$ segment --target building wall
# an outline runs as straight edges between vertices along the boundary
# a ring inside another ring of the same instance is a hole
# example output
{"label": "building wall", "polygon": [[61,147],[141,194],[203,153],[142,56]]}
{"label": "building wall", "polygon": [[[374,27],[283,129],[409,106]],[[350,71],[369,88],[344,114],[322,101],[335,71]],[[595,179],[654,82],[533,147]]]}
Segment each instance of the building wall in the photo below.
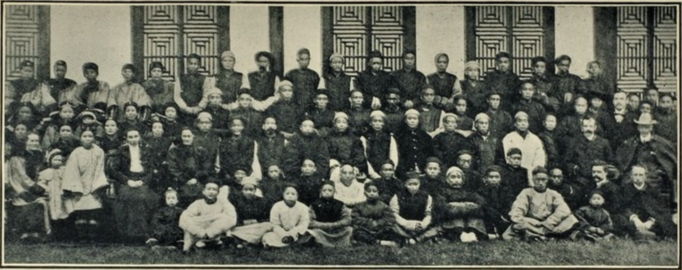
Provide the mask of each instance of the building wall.
{"label": "building wall", "polygon": [[[79,82],[84,81],[80,68],[83,63],[89,61],[97,63],[100,67],[100,78],[112,84],[121,82],[120,67],[132,60],[130,7],[126,5],[90,5],[86,6],[66,5],[52,5],[50,33],[51,37],[51,62],[61,59],[67,61],[70,67],[69,77]],[[433,56],[440,52],[447,53],[450,57],[449,71],[461,77],[466,56],[465,18],[464,5],[424,5],[416,7],[416,30],[417,68],[427,74],[435,71]],[[567,54],[573,58],[572,72],[581,76],[586,76],[585,65],[595,58],[593,7],[584,6],[556,6],[555,11],[555,33],[556,55]],[[230,39],[231,49],[237,56],[236,70],[243,72],[255,70],[253,55],[260,50],[270,51],[268,15],[268,7],[255,5],[232,5],[230,9]],[[297,50],[306,46],[311,52],[311,68],[321,73],[322,69],[322,51],[321,6],[284,6],[284,71],[297,68],[296,55]]]}
{"label": "building wall", "polygon": [[51,13],[50,36],[51,42],[50,59],[53,64],[57,60],[65,60],[69,68],[67,77],[80,83],[85,81],[82,72],[82,64],[86,62],[94,62],[98,64],[100,74],[99,79],[107,82],[112,86],[122,81],[120,70],[123,65],[132,61],[131,24],[131,14],[129,5],[101,5],[90,4],[86,5],[51,5]]}

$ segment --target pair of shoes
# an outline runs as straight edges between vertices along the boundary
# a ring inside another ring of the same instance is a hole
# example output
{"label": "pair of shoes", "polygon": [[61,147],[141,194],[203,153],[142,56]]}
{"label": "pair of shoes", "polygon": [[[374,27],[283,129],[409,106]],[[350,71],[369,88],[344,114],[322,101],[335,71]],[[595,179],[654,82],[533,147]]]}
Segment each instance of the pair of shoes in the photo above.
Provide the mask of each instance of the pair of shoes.
{"label": "pair of shoes", "polygon": [[202,240],[200,240],[194,245],[198,248],[202,248],[206,247],[206,243]]}
{"label": "pair of shoes", "polygon": [[460,236],[460,241],[464,243],[475,242],[479,241],[478,240],[476,236],[473,232],[462,232],[462,233]]}
{"label": "pair of shoes", "polygon": [[489,240],[495,240],[499,238],[497,234],[489,234],[487,235]]}
{"label": "pair of shoes", "polygon": [[145,245],[154,247],[155,246],[158,244],[158,240],[154,238],[149,238],[145,243]]}
{"label": "pair of shoes", "polygon": [[394,241],[381,240],[380,239],[379,244],[383,246],[396,247],[399,245]]}

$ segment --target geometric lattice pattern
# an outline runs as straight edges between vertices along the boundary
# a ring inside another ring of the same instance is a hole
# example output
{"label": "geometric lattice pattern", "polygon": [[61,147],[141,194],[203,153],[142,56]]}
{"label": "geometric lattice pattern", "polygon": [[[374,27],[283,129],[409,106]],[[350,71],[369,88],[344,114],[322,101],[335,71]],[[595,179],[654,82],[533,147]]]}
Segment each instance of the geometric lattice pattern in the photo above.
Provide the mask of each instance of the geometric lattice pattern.
{"label": "geometric lattice pattern", "polygon": [[[6,18],[5,57],[6,64],[5,77],[7,81],[14,80],[20,76],[20,72],[19,68],[22,61],[30,60],[37,64],[39,63],[40,53],[41,48],[40,31],[46,31],[46,29],[40,29],[40,19],[38,15],[38,10],[41,6],[29,5],[6,5]],[[34,68],[34,73],[38,70]]]}
{"label": "geometric lattice pattern", "polygon": [[475,58],[481,67],[482,75],[495,68],[495,55],[501,51],[508,51],[513,56],[512,70],[522,78],[527,78],[531,76],[531,61],[533,57],[545,55],[544,18],[543,7],[537,6],[523,6],[519,7],[499,6],[476,6],[475,11],[474,31],[475,35]]}
{"label": "geometric lattice pattern", "polygon": [[617,80],[618,88],[628,91],[638,91],[650,85],[655,86],[661,90],[673,92],[677,90],[677,58],[678,54],[677,39],[677,13],[675,7],[645,7],[629,6],[618,8],[617,29],[618,44],[617,51]]}
{"label": "geometric lattice pattern", "polygon": [[387,6],[373,7],[349,6],[333,7],[332,32],[334,51],[340,53],[345,56],[345,73],[351,76],[355,76],[366,69],[366,57],[371,50],[379,50],[384,56],[384,70],[391,71],[402,68],[401,58],[405,33],[402,7]]}
{"label": "geometric lattice pattern", "polygon": [[156,61],[163,63],[166,69],[162,77],[168,80],[174,80],[178,72],[183,73],[182,68],[186,65],[184,56],[195,53],[202,57],[200,72],[206,75],[213,73],[218,65],[218,33],[219,29],[217,17],[217,6],[178,6],[164,5],[162,6],[145,6],[143,26],[144,44],[143,56],[144,62],[144,75],[148,76],[148,67],[151,62]]}
{"label": "geometric lattice pattern", "polygon": [[679,51],[677,41],[677,13],[675,7],[657,7],[654,12],[653,45],[653,84],[663,91],[669,91],[674,92],[678,89],[677,80],[678,74],[677,65],[678,53]]}

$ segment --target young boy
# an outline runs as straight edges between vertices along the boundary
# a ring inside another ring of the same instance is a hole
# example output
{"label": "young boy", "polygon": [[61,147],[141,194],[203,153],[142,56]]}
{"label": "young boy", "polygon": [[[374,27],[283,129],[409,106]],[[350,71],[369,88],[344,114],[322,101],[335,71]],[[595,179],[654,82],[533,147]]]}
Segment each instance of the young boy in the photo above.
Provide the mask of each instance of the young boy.
{"label": "young boy", "polygon": [[[240,192],[234,192],[237,194],[230,194],[229,199],[235,208],[237,216],[237,222],[236,227],[230,230],[228,234],[246,243],[254,245],[260,243],[262,238],[268,231],[272,230],[272,224],[269,223],[269,211],[272,204],[267,199],[256,195],[258,188],[258,183],[255,178],[249,177],[245,177],[240,182]],[[237,247],[243,246],[240,242]]]}
{"label": "young boy", "polygon": [[206,112],[202,112],[196,117],[195,123],[197,130],[194,134],[194,145],[198,146],[205,149],[209,155],[207,157],[210,163],[215,165],[216,163],[218,152],[218,148],[215,144],[220,142],[220,138],[215,130],[213,130],[213,117],[210,113]]}
{"label": "young boy", "polygon": [[303,106],[298,105],[294,100],[293,85],[290,81],[283,80],[278,88],[278,92],[281,98],[265,111],[266,117],[273,117],[277,123],[277,128],[284,137],[288,139],[292,137],[296,131],[297,125],[303,118],[305,114],[305,110]]}
{"label": "young boy", "polygon": [[615,236],[611,232],[613,228],[613,223],[609,213],[602,207],[605,201],[603,193],[597,190],[591,193],[589,201],[589,205],[579,208],[575,213],[576,218],[580,221],[578,229],[571,234],[571,239],[575,240],[580,239],[585,239],[591,241],[609,240]]}
{"label": "young boy", "polygon": [[555,139],[559,139],[555,135],[555,129],[557,125],[557,119],[555,115],[549,112],[545,117],[543,122],[544,130],[537,135],[542,140],[546,155],[547,155],[547,167],[551,168],[559,165],[560,159],[557,145],[556,144]]}
{"label": "young boy", "polygon": [[306,112],[306,117],[313,120],[316,126],[317,133],[323,138],[327,136],[328,132],[333,128],[335,112],[328,108],[329,100],[329,96],[328,92],[324,90],[314,92],[313,108],[312,108]]}
{"label": "young boy", "polygon": [[308,68],[311,58],[310,51],[305,48],[301,48],[297,53],[297,61],[300,68],[291,70],[285,74],[283,80],[291,81],[296,91],[295,99],[300,106],[305,109],[311,105],[312,101],[312,97],[317,88],[320,83],[320,78],[318,73]]}
{"label": "young boy", "polygon": [[[337,53],[335,53],[330,56],[329,61],[330,62],[329,71],[323,75],[323,79],[317,89],[325,89],[329,94],[329,108],[334,111],[343,111],[349,108],[349,100],[350,95],[355,88],[352,78],[346,74],[343,69],[344,65],[344,57]],[[361,97],[363,93],[358,91]],[[360,105],[362,109],[362,102]]]}
{"label": "young boy", "polygon": [[404,121],[404,114],[405,110],[401,107],[401,94],[399,89],[395,88],[390,88],[387,90],[385,106],[382,106],[382,110],[385,114],[386,127],[387,131],[393,133],[397,132],[400,127]]}
{"label": "young boy", "polygon": [[499,239],[502,234],[509,225],[509,220],[508,213],[517,194],[513,192],[507,187],[506,180],[502,178],[503,169],[494,165],[486,167],[483,178],[483,184],[477,192],[486,200],[486,204],[483,208],[485,215],[485,224],[489,239]]}
{"label": "young boy", "polygon": [[302,240],[301,236],[305,234],[310,224],[310,216],[308,206],[298,201],[298,193],[295,185],[288,185],[283,192],[283,200],[274,204],[270,212],[270,222],[274,229],[263,236],[262,241],[265,247],[285,247]]}
{"label": "young boy", "polygon": [[106,104],[108,114],[112,114],[111,110],[117,110],[112,108],[118,108],[115,101],[113,92],[111,90],[108,83],[103,81],[97,80],[99,73],[99,69],[97,64],[90,62],[83,64],[83,74],[87,81],[77,86],[72,96],[77,105],[84,105],[90,108],[94,108],[94,105],[98,103],[102,103]]}
{"label": "young boy", "polygon": [[219,186],[214,179],[209,179],[205,185],[203,191],[203,198],[197,200],[188,207],[180,216],[179,225],[184,231],[183,253],[189,253],[191,249],[195,244],[200,248],[206,246],[206,242],[211,241],[218,247],[222,246],[222,240],[219,238],[230,229],[236,225],[237,216],[234,207],[229,203],[218,202],[218,194]]}
{"label": "young boy", "polygon": [[230,117],[230,111],[223,107],[223,92],[218,88],[215,87],[204,90],[204,99],[208,101],[203,112],[209,112],[213,118],[213,125],[218,129],[220,129],[221,133],[226,133],[226,128],[228,124]]}
{"label": "young boy", "polygon": [[492,134],[499,138],[503,138],[512,128],[513,121],[511,115],[506,111],[500,109],[501,99],[502,95],[496,92],[492,92],[487,95],[486,101],[488,105],[488,108],[485,113],[490,117],[490,126],[489,128]]}
{"label": "young boy", "polygon": [[402,55],[402,59],[403,65],[402,69],[393,71],[391,75],[394,84],[393,85],[399,89],[404,99],[404,107],[408,109],[413,108],[418,99],[419,92],[426,83],[426,78],[424,74],[416,69],[416,52],[413,50],[407,50]]}
{"label": "young boy", "polygon": [[391,84],[391,77],[389,73],[383,70],[383,62],[384,58],[380,51],[371,51],[367,58],[367,69],[359,74],[356,79],[356,87],[364,94],[364,107],[370,109],[375,110],[380,109],[383,105],[382,100],[385,96],[388,88]]}
{"label": "young boy", "polygon": [[371,181],[366,183],[364,188],[365,192],[366,201],[355,206],[352,211],[353,241],[371,245],[377,244],[389,246],[397,246],[395,241],[397,238],[393,230],[396,223],[395,215],[389,206],[384,202],[379,199],[380,191],[375,182]]}
{"label": "young boy", "polygon": [[536,100],[533,99],[535,92],[535,87],[532,83],[528,82],[521,83],[520,93],[521,99],[517,103],[513,104],[513,112],[516,113],[520,111],[526,112],[529,117],[529,130],[536,134],[540,132],[541,128],[545,115],[545,107],[540,103]]}
{"label": "young boy", "polygon": [[508,188],[511,193],[515,196],[519,194],[523,189],[529,186],[528,173],[526,168],[521,167],[522,153],[519,148],[512,148],[507,151],[506,155],[506,159],[507,159],[500,172],[503,179],[505,179],[504,184],[505,188]]}
{"label": "young boy", "polygon": [[464,96],[459,96],[453,97],[455,110],[454,112],[457,117],[457,129],[467,136],[470,134],[473,128],[473,119],[470,118],[468,109],[469,105],[467,100]]}
{"label": "young boy", "polygon": [[239,91],[238,100],[238,108],[231,112],[232,113],[231,118],[240,118],[244,120],[245,124],[244,135],[248,136],[252,138],[258,135],[261,129],[260,125],[263,121],[261,113],[253,108],[252,104],[253,100],[251,93],[248,89],[243,89]]}
{"label": "young boy", "polygon": [[479,79],[480,71],[480,67],[477,61],[470,61],[465,63],[464,80],[460,81],[461,89],[461,94],[468,100],[471,105],[469,116],[472,117],[481,112],[485,111],[486,90],[483,84],[483,81]]}
{"label": "young boy", "polygon": [[442,163],[440,159],[436,157],[429,157],[426,161],[425,174],[420,177],[420,189],[429,194],[435,197],[439,196],[441,192],[443,187],[444,181],[442,173]]}
{"label": "young boy", "polygon": [[381,177],[379,173],[383,162],[390,159],[398,163],[398,155],[397,144],[392,134],[385,129],[385,122],[386,116],[383,112],[376,110],[371,113],[370,117],[371,121],[370,125],[371,129],[366,132],[361,138],[368,163],[368,176],[372,179],[377,179]]}
{"label": "young boy", "polygon": [[392,197],[389,204],[396,218],[396,223],[395,230],[397,234],[404,238],[403,243],[414,244],[418,242],[422,242],[438,234],[436,229],[431,228],[433,203],[432,196],[420,189],[420,180],[419,175],[415,172],[409,172],[404,183],[404,189]]}
{"label": "young boy", "polygon": [[182,215],[183,209],[177,206],[178,202],[178,196],[177,191],[172,188],[168,188],[164,194],[165,200],[165,206],[160,207],[153,215],[150,226],[151,230],[151,236],[145,243],[153,248],[151,249],[157,249],[164,246],[174,249],[176,244],[179,244],[181,239],[183,239],[183,232],[179,225],[180,216]]}
{"label": "young boy", "polygon": [[358,136],[353,134],[349,126],[349,116],[342,112],[337,112],[334,117],[334,129],[330,131],[326,139],[330,155],[330,164],[334,164],[330,167],[337,165],[337,169],[331,169],[331,173],[330,180],[338,179],[338,168],[343,164],[349,164],[355,168],[359,173],[366,174],[367,172],[367,162],[364,153],[362,142]]}

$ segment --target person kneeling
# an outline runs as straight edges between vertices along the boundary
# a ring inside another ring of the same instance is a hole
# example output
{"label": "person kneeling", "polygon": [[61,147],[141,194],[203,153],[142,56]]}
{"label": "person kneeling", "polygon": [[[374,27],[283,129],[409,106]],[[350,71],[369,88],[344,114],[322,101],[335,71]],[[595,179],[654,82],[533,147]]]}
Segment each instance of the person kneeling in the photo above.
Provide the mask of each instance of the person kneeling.
{"label": "person kneeling", "polygon": [[512,224],[503,234],[503,240],[511,240],[524,239],[528,241],[542,241],[547,240],[547,237],[559,237],[569,233],[578,222],[577,218],[571,214],[571,210],[558,192],[547,188],[548,180],[548,171],[543,167],[537,167],[532,171],[533,176],[534,186],[523,190],[516,198],[509,214]]}

